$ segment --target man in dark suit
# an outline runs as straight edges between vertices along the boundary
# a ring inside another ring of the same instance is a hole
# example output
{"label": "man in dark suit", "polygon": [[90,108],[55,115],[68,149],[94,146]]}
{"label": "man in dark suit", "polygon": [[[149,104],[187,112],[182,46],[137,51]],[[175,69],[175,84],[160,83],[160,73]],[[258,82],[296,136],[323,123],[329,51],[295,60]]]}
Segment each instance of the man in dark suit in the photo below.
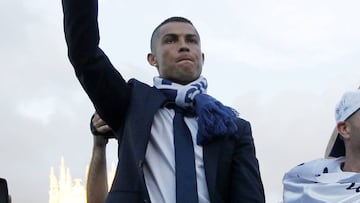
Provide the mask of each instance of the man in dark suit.
{"label": "man in dark suit", "polygon": [[228,202],[265,202],[264,192],[251,131],[250,123],[238,117],[235,111],[206,94],[207,80],[201,75],[204,55],[201,51],[200,36],[191,22],[183,17],[173,17],[166,20],[155,29],[151,38],[151,51],[148,55],[148,62],[158,70],[160,76],[154,78],[153,88],[135,79],[126,82],[121,75],[113,66],[102,50],[98,47],[99,39],[97,16],[98,4],[97,0],[62,0],[63,5],[65,36],[68,47],[69,58],[81,84],[91,100],[100,116],[115,132],[119,146],[118,154],[119,160],[115,177],[106,202],[151,202],[155,203]]}

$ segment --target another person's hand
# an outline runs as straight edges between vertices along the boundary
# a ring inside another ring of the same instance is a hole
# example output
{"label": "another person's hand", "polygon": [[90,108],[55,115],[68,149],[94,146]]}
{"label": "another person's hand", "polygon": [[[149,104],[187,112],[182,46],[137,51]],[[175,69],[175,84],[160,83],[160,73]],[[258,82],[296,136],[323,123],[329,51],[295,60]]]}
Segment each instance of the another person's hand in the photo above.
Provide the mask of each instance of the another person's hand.
{"label": "another person's hand", "polygon": [[113,133],[111,128],[102,120],[96,111],[91,120],[92,130],[91,129],[94,139],[94,146],[103,147],[108,143],[108,137],[105,135],[108,133]]}

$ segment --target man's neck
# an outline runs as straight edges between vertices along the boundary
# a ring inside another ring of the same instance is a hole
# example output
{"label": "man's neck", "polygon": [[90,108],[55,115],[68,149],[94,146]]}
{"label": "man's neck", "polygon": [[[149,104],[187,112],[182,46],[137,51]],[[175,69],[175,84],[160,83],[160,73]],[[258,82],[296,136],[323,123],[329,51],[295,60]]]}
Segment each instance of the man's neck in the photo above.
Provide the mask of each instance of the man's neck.
{"label": "man's neck", "polygon": [[345,161],[344,165],[342,169],[345,172],[355,172],[360,173],[360,154],[354,154],[350,153],[346,155]]}

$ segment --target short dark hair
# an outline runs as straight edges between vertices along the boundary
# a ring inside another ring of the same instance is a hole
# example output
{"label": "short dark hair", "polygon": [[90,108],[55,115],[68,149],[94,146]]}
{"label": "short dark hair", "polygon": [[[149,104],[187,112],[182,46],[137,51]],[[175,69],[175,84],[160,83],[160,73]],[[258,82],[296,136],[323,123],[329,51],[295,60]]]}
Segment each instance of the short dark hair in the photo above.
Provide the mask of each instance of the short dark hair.
{"label": "short dark hair", "polygon": [[157,35],[160,28],[161,27],[166,24],[169,23],[174,22],[178,22],[187,23],[193,26],[195,30],[197,35],[199,36],[199,35],[196,29],[192,23],[191,21],[186,18],[177,16],[172,17],[168,18],[158,25],[154,30],[151,36],[150,45],[151,52],[153,52],[155,48],[153,47],[155,47],[154,42],[155,44],[155,38]]}

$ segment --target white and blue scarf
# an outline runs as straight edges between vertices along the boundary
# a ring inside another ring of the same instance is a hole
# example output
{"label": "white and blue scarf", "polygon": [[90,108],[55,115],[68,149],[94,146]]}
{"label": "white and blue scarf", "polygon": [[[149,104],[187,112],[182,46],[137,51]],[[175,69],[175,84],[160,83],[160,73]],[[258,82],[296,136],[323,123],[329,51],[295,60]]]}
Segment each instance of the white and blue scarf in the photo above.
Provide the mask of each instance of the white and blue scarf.
{"label": "white and blue scarf", "polygon": [[168,99],[168,101],[174,103],[181,108],[195,112],[198,117],[198,125],[197,144],[202,145],[215,137],[220,136],[233,135],[238,129],[236,122],[239,114],[233,109],[224,105],[214,98],[206,94],[207,82],[205,78],[201,76],[196,80],[186,85],[181,85],[159,77],[154,77],[154,86],[161,91]]}

